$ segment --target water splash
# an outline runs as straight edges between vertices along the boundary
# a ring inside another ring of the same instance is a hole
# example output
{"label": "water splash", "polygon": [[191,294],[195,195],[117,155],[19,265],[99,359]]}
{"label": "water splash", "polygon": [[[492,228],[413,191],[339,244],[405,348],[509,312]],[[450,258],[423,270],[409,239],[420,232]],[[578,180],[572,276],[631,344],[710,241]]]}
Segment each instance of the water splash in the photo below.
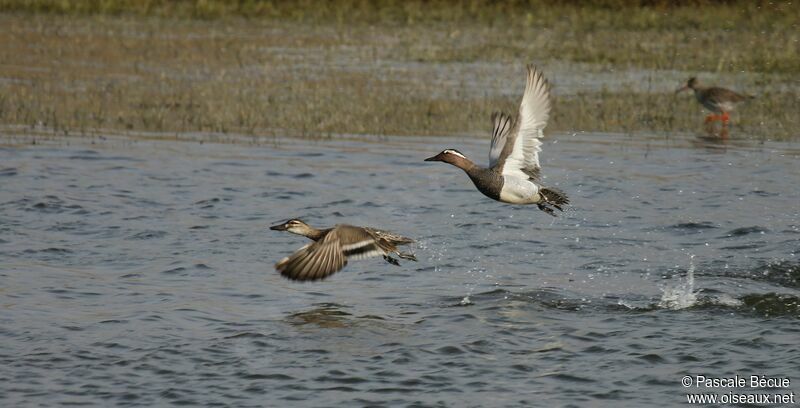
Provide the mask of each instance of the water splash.
{"label": "water splash", "polygon": [[694,291],[694,277],[695,267],[693,261],[694,255],[690,255],[690,259],[689,268],[687,272],[685,280],[680,278],[678,283],[674,286],[667,286],[662,289],[663,293],[658,305],[661,308],[665,308],[673,310],[678,310],[690,307],[695,305],[697,301],[697,292]]}
{"label": "water splash", "polygon": [[[470,298],[473,293],[478,286],[486,279],[492,277],[492,275],[488,274],[485,268],[479,267],[473,267],[468,270],[467,274],[472,278],[465,285],[467,288],[467,293],[464,297],[460,302],[460,306],[466,306],[474,304]],[[477,273],[478,277],[474,278]]]}
{"label": "water splash", "polygon": [[434,272],[442,272],[442,263],[447,257],[447,250],[450,243],[444,240],[438,243],[433,243],[426,239],[419,239],[416,244],[421,251],[427,253],[428,259],[434,266]]}
{"label": "water splash", "polygon": [[624,300],[620,298],[617,303],[618,306],[621,306],[626,308],[629,310],[635,310],[639,309],[635,306]]}

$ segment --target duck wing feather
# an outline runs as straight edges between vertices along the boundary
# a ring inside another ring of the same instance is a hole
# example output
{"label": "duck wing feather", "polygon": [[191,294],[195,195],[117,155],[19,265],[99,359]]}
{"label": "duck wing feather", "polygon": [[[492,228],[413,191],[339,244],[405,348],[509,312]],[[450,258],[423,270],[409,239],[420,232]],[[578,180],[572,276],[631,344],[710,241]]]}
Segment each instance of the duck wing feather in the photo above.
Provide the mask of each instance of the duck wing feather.
{"label": "duck wing feather", "polygon": [[349,259],[362,259],[384,255],[394,247],[391,244],[379,238],[374,232],[369,229],[347,225],[337,225],[333,232],[339,237],[344,254]]}
{"label": "duck wing feather", "polygon": [[338,225],[326,232],[322,238],[304,246],[291,255],[283,259],[276,264],[276,269],[284,276],[292,280],[309,281],[324,279],[345,267],[349,260],[356,260],[379,256],[384,256],[388,253],[397,251],[395,245],[413,242],[413,240],[389,232],[347,225]]}
{"label": "duck wing feather", "polygon": [[283,276],[291,280],[306,281],[310,281],[323,279],[342,269],[347,263],[347,259],[343,252],[338,238],[333,234],[326,234],[323,238],[318,241],[305,245],[294,253],[278,262],[275,267]]}
{"label": "duck wing feather", "polygon": [[493,125],[492,136],[489,157],[489,167],[491,168],[497,165],[500,159],[503,150],[506,144],[508,136],[511,132],[514,125],[513,117],[502,112],[494,112],[491,117]]}
{"label": "duck wing feather", "polygon": [[541,150],[541,143],[540,139],[547,124],[551,107],[550,98],[550,90],[548,82],[540,71],[532,65],[528,65],[526,86],[515,125],[506,138],[505,143],[494,168],[499,169],[503,175],[524,178],[538,178],[540,165],[538,155]]}

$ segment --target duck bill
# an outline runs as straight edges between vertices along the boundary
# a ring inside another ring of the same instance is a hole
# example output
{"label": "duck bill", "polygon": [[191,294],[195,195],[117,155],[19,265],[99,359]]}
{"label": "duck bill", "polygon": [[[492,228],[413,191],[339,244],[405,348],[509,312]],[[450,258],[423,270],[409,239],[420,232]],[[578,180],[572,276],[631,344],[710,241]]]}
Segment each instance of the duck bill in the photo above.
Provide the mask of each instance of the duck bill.
{"label": "duck bill", "polygon": [[270,226],[269,229],[272,230],[279,231],[283,231],[287,230],[287,228],[285,224],[277,224],[279,225]]}
{"label": "duck bill", "polygon": [[424,161],[430,162],[433,161],[443,161],[441,157],[441,154],[438,154],[435,156],[424,159]]}

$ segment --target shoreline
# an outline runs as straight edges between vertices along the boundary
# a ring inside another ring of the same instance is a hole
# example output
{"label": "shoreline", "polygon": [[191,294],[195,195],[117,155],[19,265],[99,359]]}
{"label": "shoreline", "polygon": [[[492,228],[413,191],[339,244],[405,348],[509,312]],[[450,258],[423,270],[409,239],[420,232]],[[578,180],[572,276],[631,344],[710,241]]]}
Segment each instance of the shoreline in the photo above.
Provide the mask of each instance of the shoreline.
{"label": "shoreline", "polygon": [[[461,25],[442,22],[432,24],[415,23],[380,26],[358,23],[345,27],[333,21],[322,25],[233,17],[210,20],[131,16],[0,13],[0,23],[7,27],[0,37],[0,124],[47,128],[75,133],[95,129],[168,133],[199,132],[244,134],[275,137],[279,128],[310,138],[336,134],[410,135],[480,134],[488,129],[490,112],[501,109],[512,113],[522,92],[524,64],[534,62],[541,66],[554,86],[554,107],[548,131],[581,132],[695,132],[702,129],[703,110],[689,94],[675,96],[671,93],[690,76],[697,76],[704,82],[759,96],[733,113],[732,137],[784,140],[797,139],[800,127],[800,85],[779,67],[800,67],[800,40],[771,25],[764,35],[752,24],[736,30],[718,26],[664,34],[662,27],[642,28],[635,18],[625,30],[608,21],[574,28],[568,21],[551,21],[522,30],[519,22],[507,27],[478,22]],[[784,52],[772,70],[766,68],[759,53],[773,53]],[[694,59],[707,54],[721,55],[717,62]],[[743,41],[755,42],[751,48],[734,46]],[[593,8],[586,15],[605,15]]]}

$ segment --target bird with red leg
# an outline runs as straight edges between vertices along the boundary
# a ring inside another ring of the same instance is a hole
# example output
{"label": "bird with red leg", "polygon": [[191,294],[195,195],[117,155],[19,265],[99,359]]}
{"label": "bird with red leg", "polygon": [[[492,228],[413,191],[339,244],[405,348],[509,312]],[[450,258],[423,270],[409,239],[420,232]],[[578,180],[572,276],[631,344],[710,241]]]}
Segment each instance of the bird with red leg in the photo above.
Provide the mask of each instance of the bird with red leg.
{"label": "bird with red leg", "polygon": [[739,104],[755,97],[750,95],[744,95],[725,88],[717,87],[709,87],[701,85],[695,76],[687,80],[687,84],[676,90],[676,94],[686,90],[692,90],[698,102],[712,113],[707,116],[705,120],[707,124],[717,121],[721,121],[723,126],[727,126],[730,119],[729,113],[733,111]]}

